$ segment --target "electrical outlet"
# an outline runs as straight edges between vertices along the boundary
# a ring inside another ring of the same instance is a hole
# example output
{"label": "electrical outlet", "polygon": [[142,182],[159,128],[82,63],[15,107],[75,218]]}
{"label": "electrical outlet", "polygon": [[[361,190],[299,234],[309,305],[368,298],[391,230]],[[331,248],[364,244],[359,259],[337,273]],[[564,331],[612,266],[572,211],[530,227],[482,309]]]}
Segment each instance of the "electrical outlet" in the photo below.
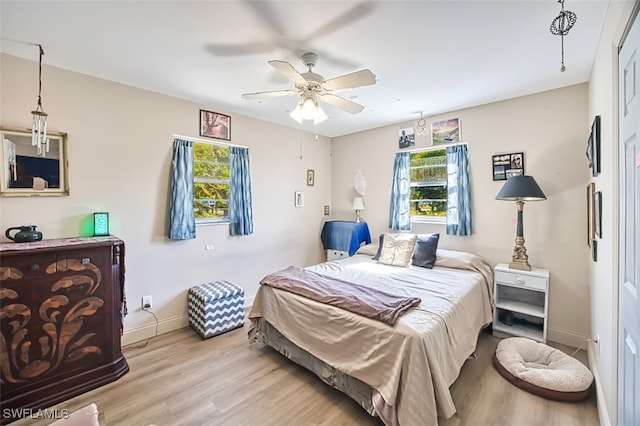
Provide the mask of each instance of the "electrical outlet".
{"label": "electrical outlet", "polygon": [[142,296],[142,309],[148,309],[152,308],[152,295]]}
{"label": "electrical outlet", "polygon": [[330,206],[328,205],[324,205],[324,215],[326,216],[330,215]]}
{"label": "electrical outlet", "polygon": [[205,250],[214,250],[215,248],[216,247],[212,244],[208,244],[206,245],[205,246]]}

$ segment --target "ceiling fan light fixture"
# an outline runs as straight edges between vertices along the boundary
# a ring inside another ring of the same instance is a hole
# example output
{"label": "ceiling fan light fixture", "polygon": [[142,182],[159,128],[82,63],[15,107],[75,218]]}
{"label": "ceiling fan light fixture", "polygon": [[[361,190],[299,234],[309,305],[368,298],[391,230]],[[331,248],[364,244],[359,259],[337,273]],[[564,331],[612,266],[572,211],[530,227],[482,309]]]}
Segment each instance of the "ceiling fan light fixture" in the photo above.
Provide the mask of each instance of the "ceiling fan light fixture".
{"label": "ceiling fan light fixture", "polygon": [[328,117],[321,107],[317,106],[316,107],[316,111],[314,119],[314,124],[319,124],[323,122],[328,119]]}
{"label": "ceiling fan light fixture", "polygon": [[305,98],[301,104],[301,108],[304,120],[313,120],[315,117],[317,106],[317,104],[311,96]]}
{"label": "ceiling fan light fixture", "polygon": [[302,95],[301,98],[294,109],[288,114],[301,125],[305,119],[306,120],[313,121],[315,125],[323,122],[329,118],[318,104],[317,99],[311,95]]}
{"label": "ceiling fan light fixture", "polygon": [[303,122],[303,117],[302,108],[300,107],[300,103],[298,103],[298,104],[289,114],[291,118],[292,118],[300,124],[304,123]]}

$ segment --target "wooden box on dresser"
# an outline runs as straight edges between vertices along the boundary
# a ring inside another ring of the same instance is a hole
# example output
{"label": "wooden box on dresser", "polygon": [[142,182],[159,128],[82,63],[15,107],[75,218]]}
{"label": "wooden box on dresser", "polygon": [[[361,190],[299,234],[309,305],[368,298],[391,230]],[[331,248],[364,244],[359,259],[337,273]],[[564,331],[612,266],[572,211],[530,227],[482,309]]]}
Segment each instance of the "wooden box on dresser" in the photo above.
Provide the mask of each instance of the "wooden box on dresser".
{"label": "wooden box on dresser", "polygon": [[5,424],[20,418],[21,409],[36,410],[45,408],[118,379],[129,370],[121,349],[122,311],[124,307],[124,242],[115,236],[99,237],[51,239],[37,242],[0,244],[0,361],[1,377],[0,404],[0,423]]}

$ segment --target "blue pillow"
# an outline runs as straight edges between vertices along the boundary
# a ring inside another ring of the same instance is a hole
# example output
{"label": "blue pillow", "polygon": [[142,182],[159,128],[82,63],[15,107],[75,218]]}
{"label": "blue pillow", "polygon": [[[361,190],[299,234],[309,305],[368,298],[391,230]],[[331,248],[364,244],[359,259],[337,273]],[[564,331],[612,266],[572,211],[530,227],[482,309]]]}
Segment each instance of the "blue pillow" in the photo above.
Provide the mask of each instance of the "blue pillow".
{"label": "blue pillow", "polygon": [[435,233],[430,235],[419,235],[416,243],[412,259],[412,265],[423,267],[431,269],[433,268],[436,258],[436,253],[439,240],[439,233]]}
{"label": "blue pillow", "polygon": [[383,245],[384,238],[384,234],[382,232],[379,236],[379,246],[376,255],[371,259],[375,260],[379,260],[379,256],[380,257]]}

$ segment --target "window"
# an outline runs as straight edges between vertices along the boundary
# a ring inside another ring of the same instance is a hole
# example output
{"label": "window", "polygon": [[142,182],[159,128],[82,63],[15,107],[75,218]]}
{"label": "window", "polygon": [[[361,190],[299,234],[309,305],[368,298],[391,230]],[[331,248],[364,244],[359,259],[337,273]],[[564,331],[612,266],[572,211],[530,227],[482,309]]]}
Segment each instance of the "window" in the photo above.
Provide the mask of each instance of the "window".
{"label": "window", "polygon": [[411,188],[410,197],[410,214],[412,220],[429,219],[444,220],[447,212],[447,162],[445,149],[439,149],[435,150],[428,150],[411,153],[410,162],[410,184]]}
{"label": "window", "polygon": [[197,222],[213,222],[220,221],[227,222],[229,218],[230,171],[229,146],[211,143],[194,142],[194,185],[193,189],[194,215]]}

